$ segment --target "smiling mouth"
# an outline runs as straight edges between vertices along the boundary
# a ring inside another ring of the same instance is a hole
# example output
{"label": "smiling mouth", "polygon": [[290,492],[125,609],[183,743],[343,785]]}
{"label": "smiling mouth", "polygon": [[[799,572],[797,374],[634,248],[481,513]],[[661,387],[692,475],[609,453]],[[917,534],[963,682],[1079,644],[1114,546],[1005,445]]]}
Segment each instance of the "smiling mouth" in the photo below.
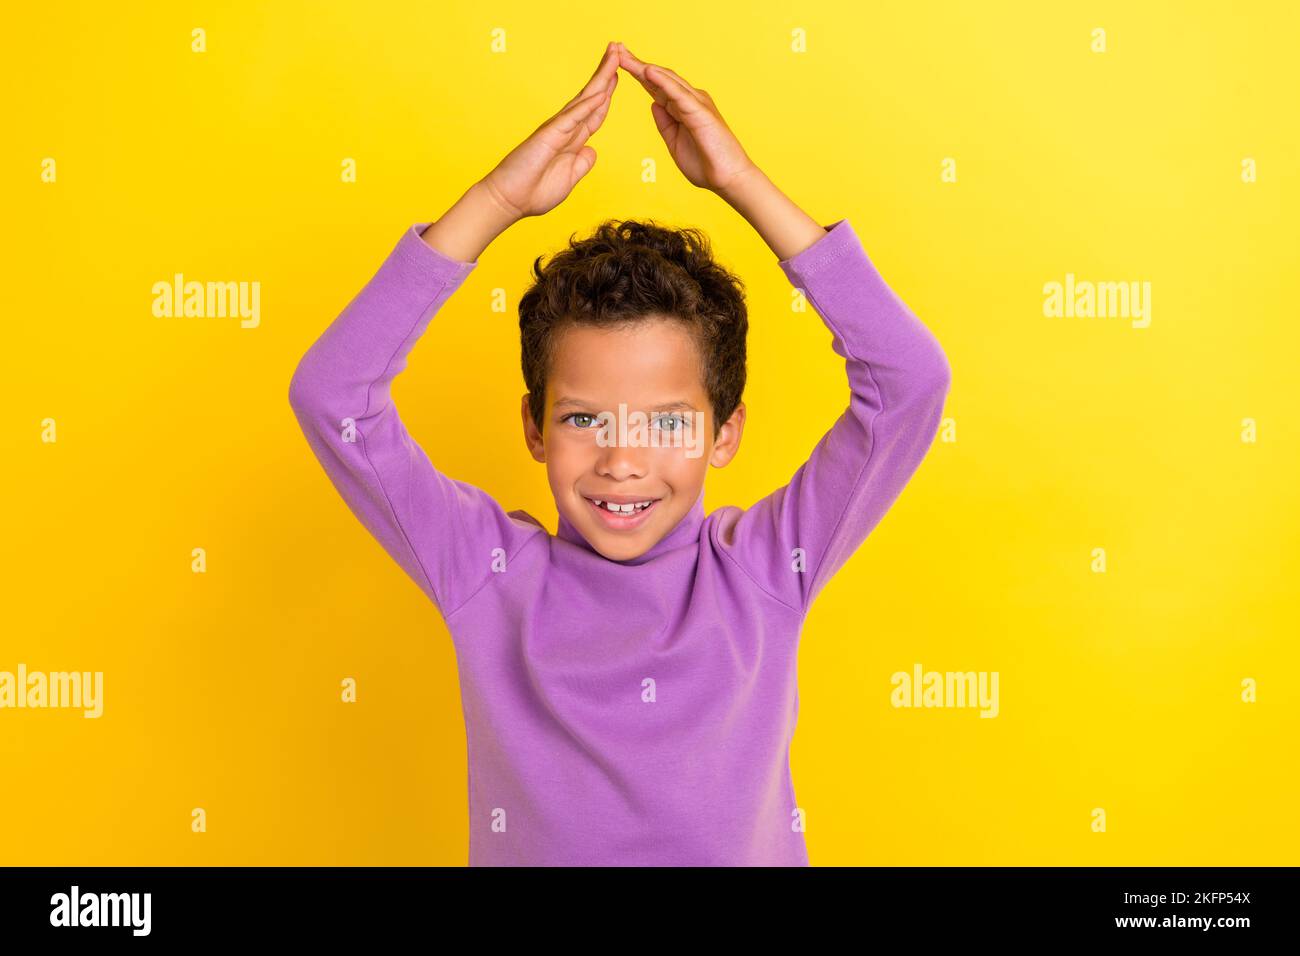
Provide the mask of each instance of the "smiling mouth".
{"label": "smiling mouth", "polygon": [[617,530],[625,530],[639,526],[656,507],[660,499],[645,498],[640,502],[616,503],[607,502],[601,499],[583,498],[596,513],[607,527]]}

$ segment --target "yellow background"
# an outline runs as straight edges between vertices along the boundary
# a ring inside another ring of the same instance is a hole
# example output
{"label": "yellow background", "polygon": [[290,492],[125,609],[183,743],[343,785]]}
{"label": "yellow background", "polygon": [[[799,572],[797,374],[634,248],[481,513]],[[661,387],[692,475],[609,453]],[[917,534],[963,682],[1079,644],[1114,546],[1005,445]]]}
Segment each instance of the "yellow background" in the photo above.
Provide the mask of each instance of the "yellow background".
{"label": "yellow background", "polygon": [[[299,432],[286,397],[296,360],[372,274],[409,224],[433,219],[584,83],[611,38],[708,89],[754,160],[822,224],[848,216],[884,277],[944,344],[955,374],[947,407],[958,440],[939,442],[879,529],[820,597],[803,632],[794,778],[813,864],[1294,864],[1297,853],[1297,442],[1297,74],[1295,5],[1190,3],[988,4],[623,4],[268,2],[134,4],[28,4],[11,11],[4,52],[7,347],[2,351],[10,454],[0,669],[104,671],[104,717],[63,710],[0,710],[0,864],[465,864],[467,857],[465,742],[453,648],[438,613],[339,500]],[[705,508],[751,503],[787,480],[848,401],[843,366],[816,314],[790,315],[789,287],[772,254],[739,215],[681,179],[654,129],[646,93],[625,74],[594,145],[599,162],[565,204],[499,238],[414,351],[394,393],[407,425],[442,469],[555,526],[554,502],[520,435],[517,305],[532,259],[611,216],[702,226],[749,285],[751,363],[745,448],[730,468],[710,473]],[[889,675],[919,662],[928,669],[999,671],[1001,714],[891,708]],[[262,323],[152,317],[152,284],[175,274],[262,283]],[[1152,282],[1153,323],[1043,317],[1043,285],[1076,278]],[[359,703],[339,703],[340,680],[359,681]],[[343,157],[357,159],[358,183],[340,182]],[[207,549],[208,573],[191,572],[192,548]],[[1241,182],[1242,158],[1258,161],[1258,183]],[[957,160],[958,182],[940,182],[943,157]],[[1242,679],[1258,681],[1258,703],[1240,701]],[[207,29],[207,53],[191,52],[192,28]],[[191,833],[192,808],[207,810],[207,833]],[[57,183],[39,181],[43,158],[57,160]],[[641,181],[642,158],[658,160],[658,182]],[[807,53],[790,52],[792,29],[807,30]],[[58,443],[39,441],[44,418],[57,421]],[[507,313],[489,311],[495,287],[509,294]],[[1089,569],[1094,547],[1106,548],[1108,572]],[[1258,442],[1241,441],[1242,419],[1258,421]],[[507,52],[490,52],[492,29],[506,30]],[[1106,29],[1108,52],[1090,51],[1095,27]],[[1107,811],[1107,832],[1092,832],[1092,808]]]}

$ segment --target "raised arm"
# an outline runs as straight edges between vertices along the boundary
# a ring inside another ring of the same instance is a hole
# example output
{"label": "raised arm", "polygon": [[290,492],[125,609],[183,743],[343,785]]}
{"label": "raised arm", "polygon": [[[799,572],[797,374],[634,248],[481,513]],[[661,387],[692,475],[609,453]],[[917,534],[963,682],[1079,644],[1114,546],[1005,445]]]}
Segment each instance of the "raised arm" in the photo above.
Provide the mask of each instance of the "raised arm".
{"label": "raised arm", "polygon": [[761,588],[792,609],[806,613],[818,593],[872,531],[919,466],[936,434],[950,380],[949,364],[936,339],[880,277],[845,218],[823,228],[778,189],[753,162],[725,122],[711,95],[670,69],[643,61],[621,46],[621,66],[634,75],[652,98],[651,111],[670,154],[689,182],[718,194],[751,224],[776,255],[785,275],[799,288],[833,334],[832,349],[845,359],[851,398],[847,408],[788,483],[746,510],[724,508],[716,525],[717,543]]}
{"label": "raised arm", "polygon": [[844,358],[850,394],[848,406],[787,483],[743,512],[737,509],[720,518],[718,532],[721,547],[764,589],[791,608],[806,614],[818,593],[875,528],[915,472],[936,435],[950,381],[950,368],[938,341],[879,276],[846,218],[829,226],[826,235],[804,251],[779,263],[792,284],[801,290],[831,332],[834,352]]}
{"label": "raised arm", "polygon": [[478,263],[456,261],[432,248],[420,238],[426,223],[407,229],[378,271],[301,358],[290,383],[289,401],[311,448],[342,498],[360,521],[446,616],[452,614],[491,575],[494,549],[501,548],[510,557],[536,529],[509,517],[485,491],[441,474],[407,430],[392,399],[391,382],[406,368],[407,356],[433,317]]}
{"label": "raised arm", "polygon": [[611,43],[589,81],[559,112],[544,122],[433,224],[417,224],[406,231],[374,276],[301,358],[290,382],[289,400],[312,450],[353,513],[447,617],[455,613],[491,577],[502,556],[508,561],[532,535],[546,532],[539,525],[509,515],[485,491],[442,474],[408,432],[391,398],[391,383],[405,367],[408,355],[434,316],[475,267],[479,256],[493,239],[519,218],[542,214],[560,203],[593,165],[596,153],[585,141],[604,121],[617,80],[618,58]]}

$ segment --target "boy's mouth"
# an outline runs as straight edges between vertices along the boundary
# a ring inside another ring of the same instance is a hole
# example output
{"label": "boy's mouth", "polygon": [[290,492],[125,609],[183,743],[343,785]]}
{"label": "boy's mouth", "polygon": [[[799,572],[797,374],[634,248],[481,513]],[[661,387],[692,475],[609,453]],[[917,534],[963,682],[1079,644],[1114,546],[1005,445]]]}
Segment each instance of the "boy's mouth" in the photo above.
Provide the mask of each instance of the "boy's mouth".
{"label": "boy's mouth", "polygon": [[608,529],[623,531],[635,529],[647,520],[647,516],[653,511],[660,499],[655,498],[633,499],[618,502],[599,499],[583,498],[593,510],[597,512],[600,519]]}

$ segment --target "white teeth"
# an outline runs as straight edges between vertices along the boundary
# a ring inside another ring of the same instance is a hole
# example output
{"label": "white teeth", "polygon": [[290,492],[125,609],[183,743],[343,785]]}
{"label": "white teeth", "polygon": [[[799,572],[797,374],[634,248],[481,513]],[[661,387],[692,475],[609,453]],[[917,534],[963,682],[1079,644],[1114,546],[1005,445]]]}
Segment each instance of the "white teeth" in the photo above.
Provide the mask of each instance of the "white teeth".
{"label": "white teeth", "polygon": [[630,514],[644,509],[654,502],[648,501],[637,503],[620,504],[593,499],[589,499],[599,507],[603,507],[608,511],[619,514]]}

